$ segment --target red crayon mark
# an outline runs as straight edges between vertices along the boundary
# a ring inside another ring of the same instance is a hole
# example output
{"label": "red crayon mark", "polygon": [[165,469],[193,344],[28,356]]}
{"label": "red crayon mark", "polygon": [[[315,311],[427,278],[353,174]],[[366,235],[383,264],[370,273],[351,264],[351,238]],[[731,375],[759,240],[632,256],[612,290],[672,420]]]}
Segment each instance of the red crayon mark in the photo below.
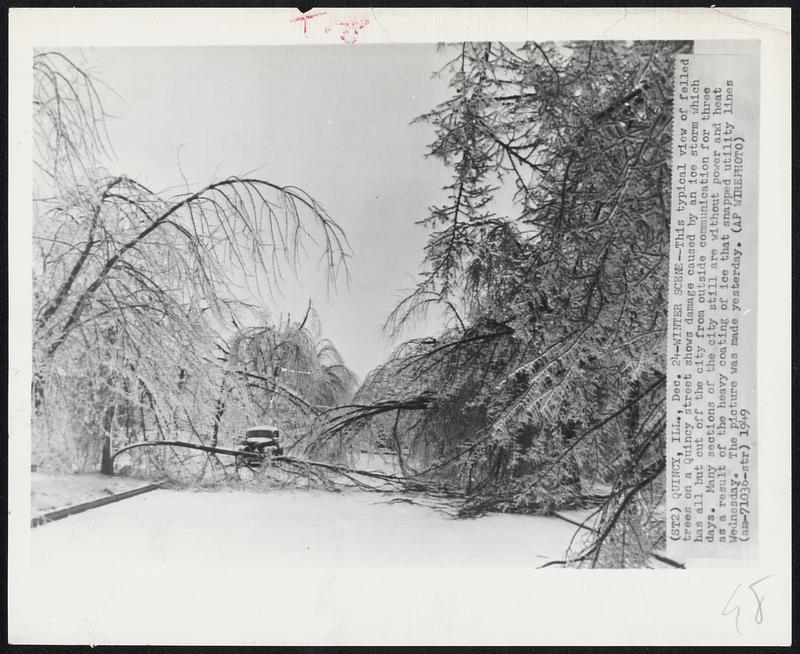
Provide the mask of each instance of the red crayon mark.
{"label": "red crayon mark", "polygon": [[369,24],[369,20],[365,18],[359,20],[347,21],[337,23],[344,28],[340,37],[340,39],[349,44],[355,44],[358,35],[360,31]]}
{"label": "red crayon mark", "polygon": [[304,15],[290,19],[290,22],[294,22],[303,21],[303,33],[307,35],[307,25],[308,21],[318,16],[328,14],[324,11],[320,11],[312,14]]}

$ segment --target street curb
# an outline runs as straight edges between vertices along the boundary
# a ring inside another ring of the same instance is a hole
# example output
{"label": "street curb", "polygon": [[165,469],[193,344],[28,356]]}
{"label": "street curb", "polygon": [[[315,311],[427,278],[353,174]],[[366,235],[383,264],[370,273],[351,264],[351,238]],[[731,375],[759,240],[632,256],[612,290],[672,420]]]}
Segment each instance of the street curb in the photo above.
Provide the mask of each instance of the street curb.
{"label": "street curb", "polygon": [[141,494],[162,488],[163,482],[159,482],[105,497],[50,511],[30,519],[32,528],[82,512],[122,500]]}

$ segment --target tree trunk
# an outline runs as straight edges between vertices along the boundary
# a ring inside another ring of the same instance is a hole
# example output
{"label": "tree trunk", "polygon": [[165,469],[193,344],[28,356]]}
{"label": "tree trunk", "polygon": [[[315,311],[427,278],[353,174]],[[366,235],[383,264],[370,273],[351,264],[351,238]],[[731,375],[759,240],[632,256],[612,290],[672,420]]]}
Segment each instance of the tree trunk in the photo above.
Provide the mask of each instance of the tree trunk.
{"label": "tree trunk", "polygon": [[220,395],[217,400],[215,409],[213,427],[212,431],[211,446],[216,448],[218,441],[219,428],[226,406],[224,391],[224,385],[220,391]]}
{"label": "tree trunk", "polygon": [[111,458],[111,439],[110,435],[105,435],[102,452],[101,467],[101,474],[108,475],[113,475],[113,464]]}
{"label": "tree trunk", "polygon": [[34,378],[32,384],[32,393],[34,404],[34,415],[37,414],[42,407],[44,400],[44,393],[43,382],[40,374],[34,371]]}

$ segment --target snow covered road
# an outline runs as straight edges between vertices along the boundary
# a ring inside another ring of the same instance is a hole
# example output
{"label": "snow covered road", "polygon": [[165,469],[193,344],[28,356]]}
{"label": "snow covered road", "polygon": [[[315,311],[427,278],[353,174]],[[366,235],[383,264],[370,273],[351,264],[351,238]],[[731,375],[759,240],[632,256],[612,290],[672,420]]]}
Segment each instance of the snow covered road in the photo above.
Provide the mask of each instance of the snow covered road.
{"label": "snow covered road", "polygon": [[277,567],[418,566],[506,566],[537,567],[550,560],[562,558],[576,527],[556,518],[512,515],[493,515],[473,520],[455,520],[429,508],[404,503],[388,504],[385,497],[358,492],[336,494],[319,491],[276,490],[262,493],[237,491],[201,492],[158,490],[46,525],[31,531],[32,563],[80,565],[151,565],[188,566],[203,565]]}

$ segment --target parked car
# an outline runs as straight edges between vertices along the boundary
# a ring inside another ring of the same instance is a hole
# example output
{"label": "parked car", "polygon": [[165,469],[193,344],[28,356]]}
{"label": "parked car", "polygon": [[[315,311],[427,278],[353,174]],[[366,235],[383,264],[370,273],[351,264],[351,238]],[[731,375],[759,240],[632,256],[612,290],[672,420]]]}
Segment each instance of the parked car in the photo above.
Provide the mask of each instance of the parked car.
{"label": "parked car", "polygon": [[237,463],[251,467],[259,467],[267,457],[280,456],[284,453],[280,443],[279,429],[271,425],[257,425],[246,430],[244,439],[240,443],[238,451],[249,454],[237,457]]}

